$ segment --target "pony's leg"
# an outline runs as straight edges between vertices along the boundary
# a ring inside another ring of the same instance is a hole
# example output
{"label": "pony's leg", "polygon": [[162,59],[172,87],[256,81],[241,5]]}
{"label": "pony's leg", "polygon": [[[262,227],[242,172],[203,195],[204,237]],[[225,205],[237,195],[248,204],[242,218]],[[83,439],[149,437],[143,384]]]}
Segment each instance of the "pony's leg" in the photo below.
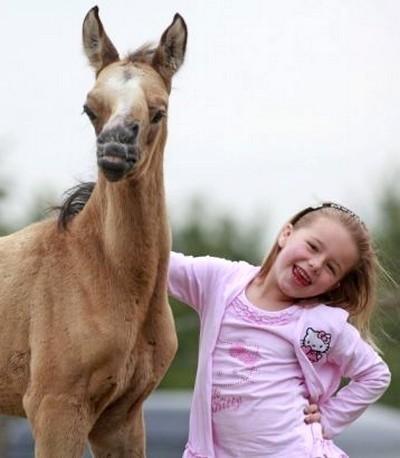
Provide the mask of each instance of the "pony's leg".
{"label": "pony's leg", "polygon": [[31,423],[35,442],[35,458],[82,458],[87,437],[90,427],[87,410],[82,403],[76,399],[62,395],[45,394],[40,397],[29,394],[24,399],[24,405],[27,416]]}
{"label": "pony's leg", "polygon": [[98,420],[89,435],[89,441],[94,458],[146,458],[145,441],[145,431],[143,417],[142,405],[136,405],[131,413],[123,409],[118,408],[110,408],[105,411]]}

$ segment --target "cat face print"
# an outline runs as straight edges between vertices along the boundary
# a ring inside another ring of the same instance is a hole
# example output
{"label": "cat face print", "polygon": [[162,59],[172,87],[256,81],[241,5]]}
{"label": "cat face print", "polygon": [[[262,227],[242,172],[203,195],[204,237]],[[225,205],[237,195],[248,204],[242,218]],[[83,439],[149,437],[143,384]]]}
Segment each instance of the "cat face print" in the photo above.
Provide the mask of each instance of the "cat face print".
{"label": "cat face print", "polygon": [[308,358],[311,362],[317,362],[322,358],[323,354],[327,352],[330,346],[331,338],[331,334],[327,333],[322,330],[315,330],[310,327],[307,329],[302,341],[301,347]]}

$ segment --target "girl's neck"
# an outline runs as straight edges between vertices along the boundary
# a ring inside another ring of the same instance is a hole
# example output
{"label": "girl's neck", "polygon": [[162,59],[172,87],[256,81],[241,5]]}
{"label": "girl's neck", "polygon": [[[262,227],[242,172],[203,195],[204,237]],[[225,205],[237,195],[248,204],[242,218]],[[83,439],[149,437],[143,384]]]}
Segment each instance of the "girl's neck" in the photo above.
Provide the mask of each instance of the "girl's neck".
{"label": "girl's neck", "polygon": [[262,278],[257,276],[247,286],[245,291],[247,299],[256,306],[267,311],[275,311],[284,310],[295,303],[297,299],[290,298],[286,296],[279,290],[274,282],[270,281],[269,276]]}

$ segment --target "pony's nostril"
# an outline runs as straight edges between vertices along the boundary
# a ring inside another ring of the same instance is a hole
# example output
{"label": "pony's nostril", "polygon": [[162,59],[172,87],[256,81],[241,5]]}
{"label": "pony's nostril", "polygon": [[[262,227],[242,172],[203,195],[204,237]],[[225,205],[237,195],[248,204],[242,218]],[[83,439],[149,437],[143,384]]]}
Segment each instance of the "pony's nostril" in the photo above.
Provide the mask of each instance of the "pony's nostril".
{"label": "pony's nostril", "polygon": [[138,133],[139,127],[138,123],[132,123],[127,126],[133,136],[136,138],[136,137]]}

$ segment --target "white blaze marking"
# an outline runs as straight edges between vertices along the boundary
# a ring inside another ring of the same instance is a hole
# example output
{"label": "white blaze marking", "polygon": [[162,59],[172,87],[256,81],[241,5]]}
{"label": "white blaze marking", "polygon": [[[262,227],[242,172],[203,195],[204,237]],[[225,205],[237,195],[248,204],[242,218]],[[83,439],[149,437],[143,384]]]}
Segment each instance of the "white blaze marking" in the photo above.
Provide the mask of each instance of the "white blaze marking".
{"label": "white blaze marking", "polygon": [[116,104],[112,114],[110,118],[104,127],[106,129],[112,128],[120,123],[131,111],[133,106],[143,106],[145,98],[143,90],[140,84],[141,80],[140,76],[133,76],[127,80],[125,79],[122,71],[120,74],[112,76],[105,82],[105,86],[110,92],[111,97],[115,100]]}

